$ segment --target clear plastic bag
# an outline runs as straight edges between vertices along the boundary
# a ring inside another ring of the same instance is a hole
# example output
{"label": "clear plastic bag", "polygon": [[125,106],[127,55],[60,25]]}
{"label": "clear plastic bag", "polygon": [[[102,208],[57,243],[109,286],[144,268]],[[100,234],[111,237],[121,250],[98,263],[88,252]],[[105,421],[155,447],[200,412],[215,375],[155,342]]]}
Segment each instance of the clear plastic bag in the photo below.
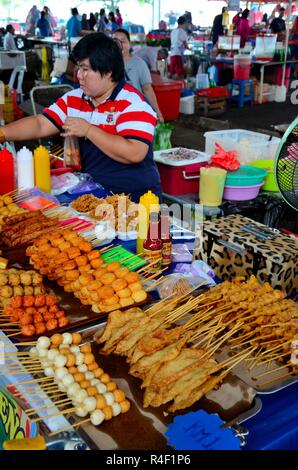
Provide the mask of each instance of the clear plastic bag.
{"label": "clear plastic bag", "polygon": [[154,151],[160,150],[164,150],[172,148],[171,139],[172,132],[174,128],[171,124],[167,123],[161,123],[156,126],[155,132],[154,143]]}
{"label": "clear plastic bag", "polygon": [[75,169],[76,171],[80,171],[81,169],[81,161],[79,145],[77,137],[73,136],[67,136],[66,138],[65,136],[64,149],[64,166],[67,167],[71,167]]}

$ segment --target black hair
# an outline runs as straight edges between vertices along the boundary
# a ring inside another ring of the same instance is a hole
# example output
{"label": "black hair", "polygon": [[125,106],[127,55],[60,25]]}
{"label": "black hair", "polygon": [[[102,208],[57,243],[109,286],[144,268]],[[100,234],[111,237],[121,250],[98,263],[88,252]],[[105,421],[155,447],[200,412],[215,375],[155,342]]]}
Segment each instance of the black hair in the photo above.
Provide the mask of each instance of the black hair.
{"label": "black hair", "polygon": [[279,10],[279,15],[281,12],[285,12],[285,8],[283,7],[282,6]]}
{"label": "black hair", "polygon": [[13,29],[14,31],[13,25],[9,24],[6,26],[6,32],[12,33]]}
{"label": "black hair", "polygon": [[105,14],[105,9],[103,8],[101,8],[99,14],[101,16]]}
{"label": "black hair", "polygon": [[41,19],[45,19],[46,15],[46,12],[45,11],[41,11],[40,16],[41,14]]}
{"label": "black hair", "polygon": [[226,12],[227,11],[227,7],[223,7],[222,10],[222,14]]}
{"label": "black hair", "polygon": [[113,11],[109,12],[109,15],[108,15],[112,22],[116,22],[115,16]]}
{"label": "black hair", "polygon": [[77,16],[79,13],[78,14],[78,10],[75,6],[74,8],[71,8],[71,13],[73,16]]}
{"label": "black hair", "polygon": [[186,21],[185,16],[180,16],[177,21],[178,25],[182,25],[186,23]]}
{"label": "black hair", "polygon": [[249,9],[246,8],[242,13],[242,17],[243,19],[247,19],[249,15],[249,11],[250,13]]}
{"label": "black hair", "polygon": [[111,71],[111,78],[113,82],[118,82],[124,79],[125,75],[124,63],[121,49],[115,40],[107,36],[103,33],[99,32],[100,33],[94,33],[84,36],[75,46],[71,55],[71,60],[76,63],[85,59],[89,59],[92,70],[97,71],[103,76]]}
{"label": "black hair", "polygon": [[122,28],[118,28],[115,32],[114,30],[114,33],[123,33],[127,38],[130,43],[130,35],[128,31],[126,29]]}

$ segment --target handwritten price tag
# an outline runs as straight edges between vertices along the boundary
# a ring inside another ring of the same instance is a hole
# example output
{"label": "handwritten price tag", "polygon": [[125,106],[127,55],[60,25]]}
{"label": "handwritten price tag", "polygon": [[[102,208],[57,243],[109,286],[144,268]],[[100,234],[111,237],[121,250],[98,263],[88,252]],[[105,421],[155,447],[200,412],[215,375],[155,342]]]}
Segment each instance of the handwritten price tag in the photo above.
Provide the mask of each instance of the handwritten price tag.
{"label": "handwritten price tag", "polygon": [[168,439],[168,444],[174,447],[178,450],[240,450],[240,443],[238,439],[233,433],[231,429],[220,429],[224,422],[216,415],[210,415],[201,410],[196,412],[176,417],[171,425],[169,425],[166,435]]}

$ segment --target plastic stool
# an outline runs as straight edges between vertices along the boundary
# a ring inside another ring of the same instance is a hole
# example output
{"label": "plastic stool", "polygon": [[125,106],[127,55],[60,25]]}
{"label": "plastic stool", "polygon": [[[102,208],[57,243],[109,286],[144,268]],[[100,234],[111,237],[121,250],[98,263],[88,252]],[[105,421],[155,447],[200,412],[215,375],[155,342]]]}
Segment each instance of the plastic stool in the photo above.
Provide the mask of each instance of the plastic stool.
{"label": "plastic stool", "polygon": [[[253,84],[252,80],[239,80],[233,79],[232,81],[230,93],[229,98],[231,101],[235,101],[238,103],[238,107],[243,107],[245,102],[249,101],[252,102],[253,100]],[[233,96],[234,88],[238,88],[238,93],[234,95]],[[250,88],[249,89],[249,93],[245,95],[246,87]]]}

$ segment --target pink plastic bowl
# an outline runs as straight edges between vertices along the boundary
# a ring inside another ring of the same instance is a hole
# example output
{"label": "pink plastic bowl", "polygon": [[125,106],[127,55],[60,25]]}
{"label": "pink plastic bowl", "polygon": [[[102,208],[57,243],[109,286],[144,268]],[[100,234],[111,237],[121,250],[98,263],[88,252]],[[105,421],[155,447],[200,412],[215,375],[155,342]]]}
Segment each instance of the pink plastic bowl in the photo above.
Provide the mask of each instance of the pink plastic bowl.
{"label": "pink plastic bowl", "polygon": [[257,185],[242,187],[244,186],[225,186],[224,189],[223,198],[227,200],[234,201],[242,201],[251,200],[257,197],[259,193],[260,189],[264,182],[261,183]]}

